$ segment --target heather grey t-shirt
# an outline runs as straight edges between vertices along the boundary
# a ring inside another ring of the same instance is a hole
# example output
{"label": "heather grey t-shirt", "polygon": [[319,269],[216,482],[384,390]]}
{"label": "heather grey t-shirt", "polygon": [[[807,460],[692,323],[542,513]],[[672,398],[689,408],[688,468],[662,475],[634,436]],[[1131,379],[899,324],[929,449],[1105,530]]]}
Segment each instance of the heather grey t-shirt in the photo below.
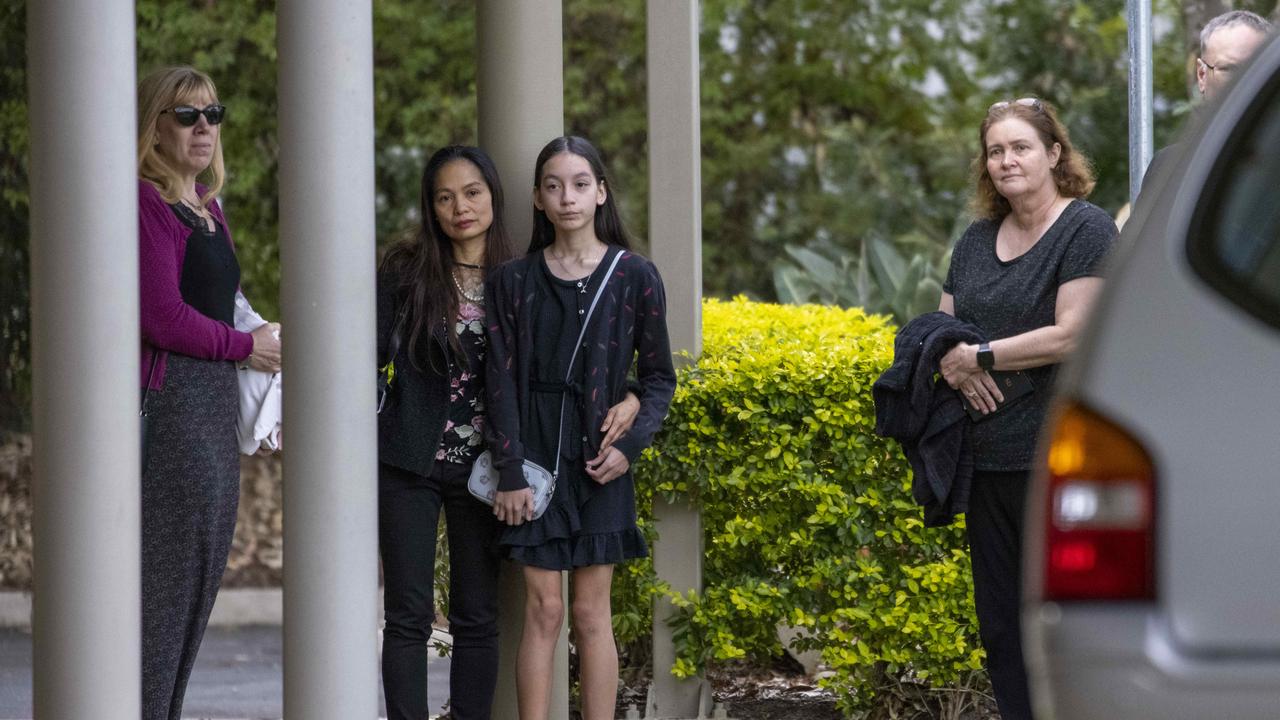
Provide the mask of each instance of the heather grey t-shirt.
{"label": "heather grey t-shirt", "polygon": [[[1082,277],[1100,275],[1103,260],[1119,232],[1108,213],[1086,201],[1075,199],[1029,251],[1010,261],[1001,261],[996,254],[996,237],[1001,220],[979,220],[970,225],[956,245],[943,289],[954,297],[955,317],[979,327],[991,341],[1013,336],[1055,323],[1056,294],[1061,284]],[[1035,393],[993,416],[969,426],[977,470],[1019,471],[1031,468],[1038,434],[1044,422],[1057,364],[1024,370],[1035,386]]]}

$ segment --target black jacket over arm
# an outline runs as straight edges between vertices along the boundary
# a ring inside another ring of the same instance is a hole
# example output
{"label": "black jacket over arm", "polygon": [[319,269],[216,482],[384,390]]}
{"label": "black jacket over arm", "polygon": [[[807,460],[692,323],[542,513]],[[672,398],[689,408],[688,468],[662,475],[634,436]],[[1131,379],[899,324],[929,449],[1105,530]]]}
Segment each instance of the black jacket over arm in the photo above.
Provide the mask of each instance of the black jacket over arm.
{"label": "black jacket over arm", "polygon": [[[582,394],[577,409],[587,434],[583,457],[594,457],[604,437],[599,428],[610,407],[622,400],[629,388],[628,373],[633,363],[640,388],[640,409],[630,430],[613,445],[633,463],[650,444],[670,406],[676,382],[666,322],[664,288],[656,267],[647,259],[630,251],[612,248],[600,262],[607,268],[616,251],[623,254],[590,320],[576,367],[582,374]],[[488,351],[486,360],[487,442],[500,476],[499,489],[506,492],[526,487],[521,467],[526,455],[521,430],[529,422],[531,361],[533,356],[532,318],[538,257],[536,253],[505,263],[486,281]]]}
{"label": "black jacket over arm", "polygon": [[941,358],[958,343],[980,343],[986,339],[978,328],[940,311],[918,316],[900,329],[895,339],[894,362],[872,386],[876,409],[876,433],[899,441],[914,473],[912,495],[923,507],[926,527],[949,525],[957,514],[965,512],[973,473],[973,457],[965,437],[968,425],[968,418],[959,395],[937,374]]}
{"label": "black jacket over arm", "polygon": [[[429,337],[420,338],[415,368],[409,345],[410,328],[406,326],[402,331],[400,345],[394,359],[395,371],[382,412],[378,416],[378,460],[425,477],[431,473],[443,436],[449,410],[449,362],[442,318],[440,323],[435,324]],[[379,272],[376,292],[377,358],[378,368],[392,360],[388,356],[392,330],[406,298],[398,293],[395,278]]]}

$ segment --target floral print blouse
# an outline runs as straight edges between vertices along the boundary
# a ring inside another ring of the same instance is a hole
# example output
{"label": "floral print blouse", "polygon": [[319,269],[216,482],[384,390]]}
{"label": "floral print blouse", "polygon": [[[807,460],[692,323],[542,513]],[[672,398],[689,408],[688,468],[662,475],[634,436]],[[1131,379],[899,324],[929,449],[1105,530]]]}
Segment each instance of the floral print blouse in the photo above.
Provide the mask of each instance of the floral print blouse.
{"label": "floral print blouse", "polygon": [[449,413],[440,447],[435,460],[469,465],[484,448],[485,395],[484,390],[484,369],[486,342],[484,322],[485,312],[484,307],[464,300],[460,304],[458,317],[454,328],[462,348],[465,362],[450,362],[450,382]]}

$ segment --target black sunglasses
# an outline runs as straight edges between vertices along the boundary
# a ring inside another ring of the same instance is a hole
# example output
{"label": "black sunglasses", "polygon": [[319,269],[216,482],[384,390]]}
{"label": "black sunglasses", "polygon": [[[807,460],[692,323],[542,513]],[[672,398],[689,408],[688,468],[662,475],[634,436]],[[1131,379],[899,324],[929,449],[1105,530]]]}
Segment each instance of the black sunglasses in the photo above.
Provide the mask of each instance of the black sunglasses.
{"label": "black sunglasses", "polygon": [[213,104],[201,109],[186,105],[182,105],[162,111],[162,113],[171,113],[180,126],[187,127],[194,126],[202,113],[210,125],[218,125],[223,121],[226,111],[226,106],[219,104]]}

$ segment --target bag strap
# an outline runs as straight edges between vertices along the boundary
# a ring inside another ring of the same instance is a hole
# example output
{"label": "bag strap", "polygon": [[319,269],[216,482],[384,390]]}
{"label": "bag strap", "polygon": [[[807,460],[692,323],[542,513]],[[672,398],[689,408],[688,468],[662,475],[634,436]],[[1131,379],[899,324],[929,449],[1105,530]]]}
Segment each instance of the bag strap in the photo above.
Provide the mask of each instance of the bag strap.
{"label": "bag strap", "polygon": [[[567,366],[564,384],[568,385],[572,377],[574,363],[579,349],[585,336],[591,318],[608,282],[625,250],[619,248],[600,283],[583,320],[578,338],[574,345],[573,351]],[[558,473],[563,437],[563,420],[565,409],[566,393],[562,391],[560,418],[558,425],[558,437],[553,474],[553,478],[558,478]]]}
{"label": "bag strap", "polygon": [[139,417],[146,417],[148,414],[148,403],[150,394],[151,386],[158,361],[160,350],[152,346],[153,357],[146,384],[144,387],[140,407]]}
{"label": "bag strap", "polygon": [[391,380],[388,370],[391,366],[400,348],[402,341],[403,329],[406,321],[410,303],[410,299],[406,298],[393,326],[388,345],[388,362],[379,369],[379,399],[376,414],[380,414],[385,404]]}

